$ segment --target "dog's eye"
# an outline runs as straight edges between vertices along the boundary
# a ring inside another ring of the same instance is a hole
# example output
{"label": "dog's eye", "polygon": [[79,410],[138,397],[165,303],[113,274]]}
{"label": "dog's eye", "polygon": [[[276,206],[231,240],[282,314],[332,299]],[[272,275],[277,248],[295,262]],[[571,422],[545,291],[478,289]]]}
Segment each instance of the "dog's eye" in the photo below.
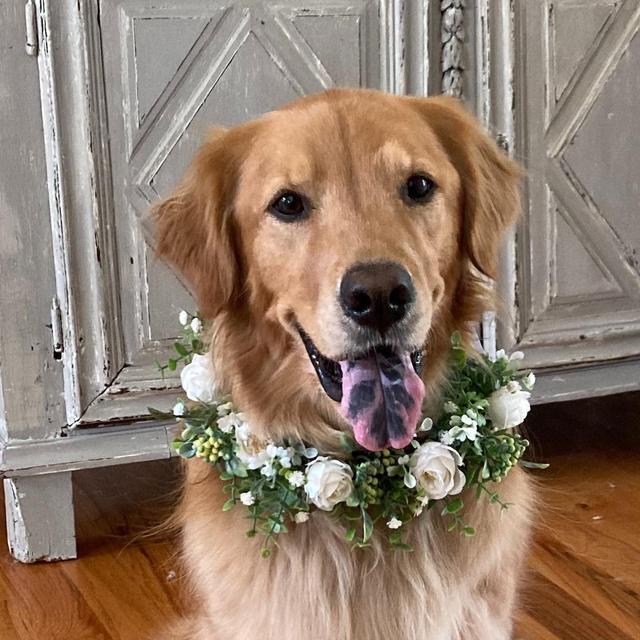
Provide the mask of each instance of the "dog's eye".
{"label": "dog's eye", "polygon": [[433,180],[427,176],[420,174],[414,174],[407,179],[405,187],[405,193],[407,198],[411,201],[417,203],[423,203],[430,199],[435,190],[436,186]]}
{"label": "dog's eye", "polygon": [[279,195],[273,200],[269,206],[269,211],[281,220],[287,222],[293,222],[299,220],[306,215],[308,208],[307,202],[304,196],[292,191],[287,191]]}

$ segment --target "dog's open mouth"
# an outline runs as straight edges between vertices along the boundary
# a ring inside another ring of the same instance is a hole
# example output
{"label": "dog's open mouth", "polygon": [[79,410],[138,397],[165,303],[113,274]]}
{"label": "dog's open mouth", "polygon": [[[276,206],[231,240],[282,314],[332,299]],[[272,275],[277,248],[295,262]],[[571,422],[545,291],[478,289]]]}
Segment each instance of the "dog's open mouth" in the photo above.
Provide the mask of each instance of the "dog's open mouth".
{"label": "dog's open mouth", "polygon": [[420,417],[425,391],[423,383],[419,375],[422,367],[423,351],[397,351],[387,345],[380,345],[355,358],[336,361],[323,356],[302,328],[298,327],[301,338],[323,388],[329,397],[340,404],[341,413],[351,424],[356,441],[365,448],[374,451],[389,447],[401,449],[408,445],[416,432],[417,422]]}

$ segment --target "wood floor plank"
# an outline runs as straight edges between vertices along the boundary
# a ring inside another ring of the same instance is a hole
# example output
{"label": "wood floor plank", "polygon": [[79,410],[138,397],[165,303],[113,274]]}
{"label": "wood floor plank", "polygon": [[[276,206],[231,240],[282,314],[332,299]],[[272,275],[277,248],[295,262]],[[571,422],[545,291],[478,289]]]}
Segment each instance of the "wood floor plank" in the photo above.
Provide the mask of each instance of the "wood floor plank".
{"label": "wood floor plank", "polygon": [[513,638],[516,640],[564,640],[553,633],[534,617],[523,609],[516,614],[516,629]]}
{"label": "wood floor plank", "polygon": [[[624,633],[608,620],[609,610],[599,611],[591,607],[588,600],[575,598],[567,592],[539,574],[535,574],[533,579],[535,586],[528,595],[527,600],[529,612],[536,616],[541,624],[552,633],[556,635],[563,640],[638,640],[638,636]],[[544,612],[543,616],[538,612]]]}
{"label": "wood floor plank", "polygon": [[72,581],[68,580],[62,571],[55,570],[53,565],[24,566],[10,561],[2,563],[0,574],[0,599],[7,601],[8,626],[12,626],[17,633],[16,640],[111,640],[111,636],[87,605],[82,593]]}

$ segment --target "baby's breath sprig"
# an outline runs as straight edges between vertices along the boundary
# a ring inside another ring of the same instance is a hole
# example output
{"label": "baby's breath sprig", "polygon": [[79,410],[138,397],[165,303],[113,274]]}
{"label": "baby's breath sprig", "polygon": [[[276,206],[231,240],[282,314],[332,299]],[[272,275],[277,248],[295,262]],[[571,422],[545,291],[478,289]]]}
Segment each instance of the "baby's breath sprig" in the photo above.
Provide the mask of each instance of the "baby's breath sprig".
{"label": "baby's breath sprig", "polygon": [[356,548],[370,547],[373,533],[385,531],[388,544],[396,550],[411,551],[404,535],[407,523],[437,505],[448,529],[472,537],[476,530],[464,520],[463,488],[473,488],[477,500],[484,495],[503,510],[510,506],[501,500],[496,487],[517,463],[540,469],[546,466],[521,460],[529,442],[514,429],[522,423],[529,409],[528,399],[536,377],[517,368],[522,354],[468,357],[458,334],[452,335],[449,374],[439,415],[423,419],[411,444],[404,450],[389,449],[373,452],[360,448],[347,433],[343,436],[343,455],[339,459],[320,455],[315,448],[294,439],[275,443],[258,436],[252,431],[245,415],[227,398],[216,391],[209,359],[202,355],[207,348],[202,339],[202,322],[198,316],[181,312],[182,337],[173,345],[177,355],[161,367],[163,371],[184,364],[181,379],[190,403],[179,399],[171,414],[149,409],[155,419],[176,419],[182,428],[171,445],[184,459],[199,458],[216,469],[227,497],[222,506],[224,512],[241,504],[247,509],[248,537],[263,536],[262,556],[270,556],[280,535],[288,533],[291,526],[302,526],[317,509],[329,512],[343,524],[346,540]]}
{"label": "baby's breath sprig", "polygon": [[194,354],[202,354],[205,349],[205,345],[202,339],[203,323],[198,313],[192,315],[182,309],[179,315],[179,319],[181,327],[180,337],[173,344],[175,355],[168,359],[166,363],[162,364],[157,362],[156,364],[164,377],[165,371],[175,371],[179,365],[185,365],[190,363]]}

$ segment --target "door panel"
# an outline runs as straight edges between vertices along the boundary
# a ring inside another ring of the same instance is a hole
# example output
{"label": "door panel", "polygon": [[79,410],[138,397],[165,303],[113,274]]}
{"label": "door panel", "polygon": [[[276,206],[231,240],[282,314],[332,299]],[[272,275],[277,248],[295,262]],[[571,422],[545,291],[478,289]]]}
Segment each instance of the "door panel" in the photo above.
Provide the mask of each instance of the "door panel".
{"label": "door panel", "polygon": [[526,164],[525,221],[518,247],[519,338],[533,367],[579,363],[637,355],[640,350],[640,230],[640,173],[637,160],[637,123],[640,116],[640,75],[636,72],[640,63],[640,6],[633,0],[551,0],[544,2],[519,1],[516,6],[516,154]]}
{"label": "door panel", "polygon": [[[114,275],[103,283],[118,301],[116,339],[121,359],[111,365],[97,394],[84,394],[78,426],[144,417],[147,405],[168,406],[176,396],[177,377],[160,378],[155,361],[166,359],[176,328],[176,319],[179,308],[193,309],[195,304],[186,288],[172,272],[154,258],[141,224],[151,203],[172,191],[210,126],[233,126],[300,96],[335,86],[364,86],[400,92],[410,87],[421,89],[426,81],[426,56],[407,67],[403,60],[407,49],[426,52],[426,36],[413,26],[409,38],[404,20],[404,3],[388,0],[228,1],[190,0],[155,2],[148,0],[100,0],[92,25],[101,44],[99,59],[90,60],[88,74],[103,85],[108,123],[101,135],[108,141],[109,156],[104,175],[110,185],[112,206],[104,208],[98,222],[113,233],[113,246],[102,259],[111,261]],[[413,6],[410,15],[424,25],[426,17]],[[82,264],[73,265],[81,274]]]}

